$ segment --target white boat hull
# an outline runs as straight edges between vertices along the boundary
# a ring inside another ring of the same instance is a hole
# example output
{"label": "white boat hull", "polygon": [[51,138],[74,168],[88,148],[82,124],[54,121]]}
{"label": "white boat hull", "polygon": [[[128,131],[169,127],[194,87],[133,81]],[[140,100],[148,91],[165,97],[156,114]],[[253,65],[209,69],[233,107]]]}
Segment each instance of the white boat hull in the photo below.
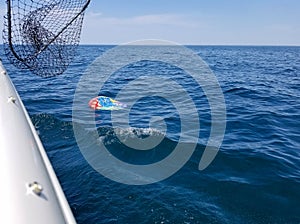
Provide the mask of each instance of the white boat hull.
{"label": "white boat hull", "polygon": [[53,224],[68,223],[76,223],[76,222],[50,162],[34,127],[22,102],[0,60],[0,178],[1,182],[0,193],[0,223],[28,223],[32,224],[36,223],[41,224],[49,223]]}

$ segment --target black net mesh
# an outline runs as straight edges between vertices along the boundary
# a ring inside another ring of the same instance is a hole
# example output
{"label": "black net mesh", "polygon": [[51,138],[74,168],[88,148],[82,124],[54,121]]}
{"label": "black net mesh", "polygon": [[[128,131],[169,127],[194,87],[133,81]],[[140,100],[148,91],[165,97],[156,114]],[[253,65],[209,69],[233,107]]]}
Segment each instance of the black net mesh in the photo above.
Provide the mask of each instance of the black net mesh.
{"label": "black net mesh", "polygon": [[7,0],[7,13],[4,19],[4,27],[3,36],[5,53],[10,61],[19,68],[25,68],[29,69],[35,74],[44,77],[48,77],[62,74],[66,69],[74,57],[76,49],[79,43],[84,13],[90,1],[91,0]]}

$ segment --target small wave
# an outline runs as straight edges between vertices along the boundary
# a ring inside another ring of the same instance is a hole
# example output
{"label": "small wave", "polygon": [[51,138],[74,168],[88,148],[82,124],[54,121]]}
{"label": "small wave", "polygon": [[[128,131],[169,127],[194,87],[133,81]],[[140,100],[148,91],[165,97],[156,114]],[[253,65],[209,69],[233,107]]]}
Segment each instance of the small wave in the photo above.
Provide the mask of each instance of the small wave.
{"label": "small wave", "polygon": [[151,136],[165,136],[165,134],[159,130],[152,128],[137,128],[131,127],[123,129],[123,128],[102,127],[99,127],[98,130],[99,136],[115,136],[117,135],[123,137],[130,137],[145,138]]}
{"label": "small wave", "polygon": [[295,69],[293,68],[287,68],[283,70],[283,73],[290,73],[295,71]]}
{"label": "small wave", "polygon": [[265,99],[265,94],[261,90],[253,88],[238,87],[232,87],[225,91],[224,90],[224,94],[235,94],[241,97],[246,98],[251,98],[255,97],[257,98],[261,98]]}
{"label": "small wave", "polygon": [[[162,140],[167,139],[164,133],[159,130],[152,128],[137,128],[131,127],[127,128],[111,127],[100,127],[96,129],[98,130],[99,140],[103,142],[106,146],[118,146],[125,144],[129,144],[133,145],[138,148],[143,148],[148,146],[144,144],[147,144],[144,140],[150,137],[151,137],[152,143],[156,143],[153,146],[160,143]],[[152,148],[153,147],[149,145],[148,147]]]}
{"label": "small wave", "polygon": [[228,93],[234,93],[239,92],[237,93],[243,92],[247,92],[252,91],[248,89],[243,87],[233,87],[235,88],[231,88],[227,90],[224,92],[225,94]]}

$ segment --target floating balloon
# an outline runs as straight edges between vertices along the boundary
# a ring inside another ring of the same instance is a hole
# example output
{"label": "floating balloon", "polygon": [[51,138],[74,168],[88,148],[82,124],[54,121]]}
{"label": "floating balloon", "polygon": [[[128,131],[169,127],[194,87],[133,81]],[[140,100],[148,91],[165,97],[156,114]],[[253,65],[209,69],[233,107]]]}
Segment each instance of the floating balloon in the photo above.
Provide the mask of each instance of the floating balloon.
{"label": "floating balloon", "polygon": [[89,101],[89,105],[92,109],[97,110],[117,110],[121,109],[126,108],[127,105],[111,98],[110,97],[102,96],[97,96]]}

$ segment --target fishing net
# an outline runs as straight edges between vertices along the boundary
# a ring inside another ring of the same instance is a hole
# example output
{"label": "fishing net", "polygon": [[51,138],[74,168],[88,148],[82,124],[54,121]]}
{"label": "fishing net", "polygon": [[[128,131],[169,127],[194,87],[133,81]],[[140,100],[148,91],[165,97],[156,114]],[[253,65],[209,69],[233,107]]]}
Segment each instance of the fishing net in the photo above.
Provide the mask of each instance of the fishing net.
{"label": "fishing net", "polygon": [[29,69],[35,74],[44,77],[49,77],[61,74],[65,71],[75,55],[77,47],[79,43],[84,14],[84,12],[91,0],[7,0],[7,13],[4,19],[4,25],[3,36],[5,53],[12,64],[22,69]]}

